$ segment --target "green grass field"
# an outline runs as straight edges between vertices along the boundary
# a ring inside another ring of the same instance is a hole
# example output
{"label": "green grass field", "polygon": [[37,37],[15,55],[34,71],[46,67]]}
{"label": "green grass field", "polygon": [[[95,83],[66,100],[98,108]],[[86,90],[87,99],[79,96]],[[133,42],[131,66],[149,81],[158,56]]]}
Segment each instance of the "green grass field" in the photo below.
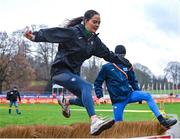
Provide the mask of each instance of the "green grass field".
{"label": "green grass field", "polygon": [[[63,125],[81,122],[89,122],[89,119],[87,114],[86,111],[78,111],[72,110],[71,113],[71,117],[69,118],[64,118],[61,113],[59,105],[51,104],[21,104],[20,103],[19,108],[22,113],[21,115],[17,115],[15,112],[15,108],[13,106],[13,110],[11,115],[8,114],[8,104],[0,104],[0,127],[4,127],[10,125],[32,125],[36,124],[57,125]],[[143,113],[125,112],[124,115],[124,120],[129,121],[137,121],[152,120],[153,118],[153,113]],[[180,107],[180,103],[168,103],[170,104],[165,104],[165,111],[166,113],[177,114],[179,118],[180,117],[180,113],[179,109]],[[126,108],[126,110],[149,110],[147,104],[139,104],[135,103],[137,104],[129,104]],[[111,110],[112,106],[108,104],[103,104],[105,105],[97,105],[95,106],[96,110]],[[98,116],[99,115],[113,117],[113,113],[111,112],[107,112],[97,111]],[[83,108],[75,106],[71,106],[71,109],[79,109],[83,110]]]}
{"label": "green grass field", "polygon": [[151,92],[153,94],[170,94],[171,93],[176,94],[180,94],[180,89],[176,90],[146,90],[144,91]]}

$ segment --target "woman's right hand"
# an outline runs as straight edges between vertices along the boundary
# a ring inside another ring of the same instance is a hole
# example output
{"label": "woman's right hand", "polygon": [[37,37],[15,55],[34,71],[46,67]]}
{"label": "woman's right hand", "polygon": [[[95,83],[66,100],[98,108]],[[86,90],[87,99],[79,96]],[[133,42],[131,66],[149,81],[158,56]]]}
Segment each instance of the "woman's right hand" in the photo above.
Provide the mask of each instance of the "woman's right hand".
{"label": "woman's right hand", "polygon": [[132,66],[132,65],[129,61],[128,59],[124,58],[124,56],[123,56],[119,54],[118,53],[118,57],[121,63],[128,68],[131,68]]}
{"label": "woman's right hand", "polygon": [[34,36],[32,32],[29,28],[25,30],[24,35],[26,38],[32,41],[34,41],[35,37],[35,34]]}

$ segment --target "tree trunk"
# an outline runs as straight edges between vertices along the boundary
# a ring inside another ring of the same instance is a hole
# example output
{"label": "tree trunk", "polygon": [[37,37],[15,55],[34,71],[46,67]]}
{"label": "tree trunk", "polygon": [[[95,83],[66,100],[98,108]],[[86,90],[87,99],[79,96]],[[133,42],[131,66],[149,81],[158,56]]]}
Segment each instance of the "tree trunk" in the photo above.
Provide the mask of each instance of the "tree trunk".
{"label": "tree trunk", "polygon": [[0,82],[0,94],[2,94],[2,83],[4,82]]}

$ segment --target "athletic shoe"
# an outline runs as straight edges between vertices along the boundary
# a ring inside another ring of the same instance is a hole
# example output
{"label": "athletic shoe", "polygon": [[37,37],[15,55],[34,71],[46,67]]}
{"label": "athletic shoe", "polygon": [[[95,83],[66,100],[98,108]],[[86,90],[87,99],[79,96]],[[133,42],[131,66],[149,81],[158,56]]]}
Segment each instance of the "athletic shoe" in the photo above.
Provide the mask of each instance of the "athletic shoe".
{"label": "athletic shoe", "polygon": [[69,118],[70,116],[70,112],[69,105],[66,104],[66,99],[64,98],[60,98],[59,100],[58,98],[58,103],[62,108],[62,114],[65,116],[63,117]]}
{"label": "athletic shoe", "polygon": [[98,118],[97,120],[91,123],[90,131],[91,129],[90,133],[93,135],[98,135],[105,130],[111,128],[115,122],[113,119],[102,118]]}
{"label": "athletic shoe", "polygon": [[160,124],[166,128],[169,128],[177,123],[177,120],[175,119],[164,119]]}
{"label": "athletic shoe", "polygon": [[9,114],[11,114],[11,109],[9,109]]}

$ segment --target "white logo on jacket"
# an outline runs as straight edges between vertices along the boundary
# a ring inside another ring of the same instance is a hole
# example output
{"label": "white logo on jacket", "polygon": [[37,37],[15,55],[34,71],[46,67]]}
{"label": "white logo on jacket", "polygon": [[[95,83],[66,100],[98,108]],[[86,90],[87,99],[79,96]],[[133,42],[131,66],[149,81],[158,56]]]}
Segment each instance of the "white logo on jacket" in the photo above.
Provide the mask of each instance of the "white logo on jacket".
{"label": "white logo on jacket", "polygon": [[71,78],[71,80],[72,82],[76,81],[76,78],[72,77],[74,78]]}
{"label": "white logo on jacket", "polygon": [[92,45],[95,43],[92,41],[89,43]]}
{"label": "white logo on jacket", "polygon": [[124,71],[128,71],[128,68],[124,67],[123,70]]}

